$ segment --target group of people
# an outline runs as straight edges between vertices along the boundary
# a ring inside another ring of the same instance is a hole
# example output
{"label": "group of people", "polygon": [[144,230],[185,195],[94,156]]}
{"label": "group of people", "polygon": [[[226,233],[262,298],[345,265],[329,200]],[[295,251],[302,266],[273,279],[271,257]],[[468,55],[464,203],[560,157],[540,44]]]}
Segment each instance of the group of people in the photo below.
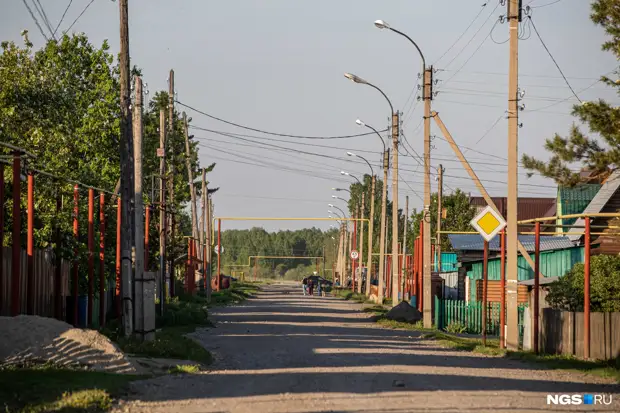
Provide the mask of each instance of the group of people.
{"label": "group of people", "polygon": [[316,279],[316,283],[313,278],[313,277],[307,277],[302,280],[303,288],[303,292],[304,296],[307,295],[314,295],[314,290],[315,286],[317,289],[317,293],[320,297],[322,295],[321,284],[317,276],[317,272],[314,272],[314,277]]}

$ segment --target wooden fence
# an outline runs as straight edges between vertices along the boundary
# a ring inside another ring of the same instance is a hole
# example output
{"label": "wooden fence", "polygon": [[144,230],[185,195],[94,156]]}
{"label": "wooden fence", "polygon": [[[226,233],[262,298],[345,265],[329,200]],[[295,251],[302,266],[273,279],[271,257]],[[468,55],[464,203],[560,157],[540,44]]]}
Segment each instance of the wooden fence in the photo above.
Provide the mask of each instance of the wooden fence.
{"label": "wooden fence", "polygon": [[[550,354],[562,354],[583,357],[584,353],[584,312],[572,312],[557,310],[549,308],[544,308],[541,315],[540,340],[541,351]],[[620,357],[620,313],[590,313],[590,357],[594,359],[607,360]]]}
{"label": "wooden fence", "polygon": [[[33,285],[34,309],[34,315],[49,317],[54,317],[54,288],[55,264],[52,252],[45,250],[34,250],[34,281]],[[1,289],[0,300],[0,316],[11,316],[12,266],[12,254],[11,247],[4,247],[2,267],[3,271],[0,280]],[[20,271],[20,314],[27,314],[27,280],[28,268],[26,251],[22,249]],[[70,263],[62,261],[61,270],[61,306],[64,315],[65,297],[70,294],[69,287]]]}

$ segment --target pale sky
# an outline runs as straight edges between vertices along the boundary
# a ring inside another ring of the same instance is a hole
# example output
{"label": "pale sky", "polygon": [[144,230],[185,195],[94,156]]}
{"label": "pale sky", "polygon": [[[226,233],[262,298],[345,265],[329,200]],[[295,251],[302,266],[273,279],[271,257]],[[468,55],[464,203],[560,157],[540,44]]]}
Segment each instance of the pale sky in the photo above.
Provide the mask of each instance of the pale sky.
{"label": "pale sky", "polygon": [[[367,132],[354,124],[357,117],[380,130],[388,126],[389,106],[377,91],[344,79],[343,72],[352,72],[380,87],[403,114],[405,136],[418,154],[423,154],[422,105],[410,97],[417,84],[422,60],[407,39],[372,25],[379,18],[413,38],[436,70],[438,94],[432,104],[459,145],[473,148],[465,153],[492,196],[506,196],[507,119],[508,25],[497,22],[507,9],[496,0],[468,0],[297,0],[176,0],[129,0],[131,64],[141,67],[150,92],[167,88],[168,70],[174,68],[177,100],[211,115],[252,128],[283,134],[310,136],[340,136]],[[340,176],[342,169],[360,177],[370,169],[363,161],[346,157],[347,149],[368,158],[378,175],[382,145],[376,135],[346,139],[314,140],[268,135],[233,127],[179,106],[193,118],[193,125],[217,131],[250,135],[245,141],[204,131],[191,131],[201,141],[200,158],[202,165],[217,161],[217,167],[209,176],[212,185],[222,188],[214,197],[216,216],[277,217],[326,217],[334,185],[341,187],[353,179]],[[596,80],[619,66],[613,55],[599,50],[605,33],[589,21],[589,0],[523,0],[532,8],[532,21],[578,96],[584,101],[604,97],[617,105],[616,95]],[[520,86],[525,90],[518,151],[546,158],[543,142],[555,133],[566,134],[574,120],[570,115],[571,105],[577,102],[532,28],[525,25],[519,45]],[[107,38],[115,55],[119,49],[118,3],[110,0],[94,0],[70,30],[86,33],[97,47]],[[20,31],[27,28],[36,48],[45,42],[22,0],[1,0],[0,39],[21,42]],[[432,166],[444,165],[446,194],[457,188],[479,195],[433,122],[432,134],[440,137],[433,140]],[[410,207],[422,208],[423,169],[411,156],[400,156],[399,208],[408,194]],[[555,183],[542,177],[528,179],[520,170],[520,196],[555,196]],[[226,222],[223,229],[262,226],[269,230],[316,226],[327,229],[329,222],[274,221],[266,222]],[[58,24],[70,0],[40,0],[53,27]],[[73,0],[59,30],[66,30],[92,0]],[[311,153],[301,154],[261,145],[256,141]],[[44,28],[32,0],[26,0]],[[453,48],[449,49],[470,24],[469,28]]]}

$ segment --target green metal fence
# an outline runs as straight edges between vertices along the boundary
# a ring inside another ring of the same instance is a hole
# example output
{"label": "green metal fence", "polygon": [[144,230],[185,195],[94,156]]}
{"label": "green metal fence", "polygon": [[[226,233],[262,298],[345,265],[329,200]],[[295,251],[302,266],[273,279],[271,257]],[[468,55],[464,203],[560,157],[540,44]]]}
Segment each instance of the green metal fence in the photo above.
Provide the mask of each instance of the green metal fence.
{"label": "green metal fence", "polygon": [[[482,302],[467,302],[463,300],[446,300],[435,297],[435,326],[440,329],[445,329],[452,324],[457,323],[465,327],[468,334],[482,334],[483,328],[482,311]],[[499,336],[500,328],[500,303],[487,303],[486,334]],[[518,325],[521,342],[523,334],[524,310],[527,304],[520,304],[518,307]]]}

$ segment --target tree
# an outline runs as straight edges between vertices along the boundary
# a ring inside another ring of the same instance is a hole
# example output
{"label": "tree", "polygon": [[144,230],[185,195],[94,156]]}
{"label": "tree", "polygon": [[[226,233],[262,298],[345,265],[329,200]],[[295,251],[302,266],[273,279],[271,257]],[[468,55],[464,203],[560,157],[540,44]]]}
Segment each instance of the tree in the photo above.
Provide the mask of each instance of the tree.
{"label": "tree", "polygon": [[[599,255],[591,258],[590,269],[590,310],[596,312],[620,312],[620,256]],[[584,263],[578,263],[565,275],[555,282],[549,285],[548,303],[554,308],[569,311],[583,311],[584,307]]]}
{"label": "tree", "polygon": [[[551,139],[546,140],[545,147],[552,155],[549,161],[545,162],[534,157],[524,154],[522,160],[524,167],[530,171],[538,172],[543,176],[551,178],[561,185],[572,186],[584,182],[597,181],[605,178],[620,167],[620,108],[615,107],[601,99],[595,102],[585,102],[580,105],[575,105],[572,112],[582,124],[587,124],[590,132],[601,135],[602,143],[595,138],[586,136],[576,124],[572,126],[568,137],[563,137],[557,134]],[[591,19],[595,24],[600,25],[611,38],[602,45],[603,50],[612,51],[620,60],[620,0],[597,0],[592,3],[592,10]],[[615,89],[620,96],[620,81],[603,76],[600,81]],[[590,172],[586,177],[570,168],[573,163],[580,163],[583,168]],[[620,71],[615,71],[616,76],[620,75]],[[533,176],[533,172],[527,175]]]}
{"label": "tree", "polygon": [[[449,231],[467,231],[471,230],[470,221],[475,217],[476,209],[470,205],[469,196],[458,189],[452,194],[443,196],[442,203],[443,208],[446,208],[447,212],[446,218],[442,220],[442,230]],[[411,217],[410,230],[412,235],[408,242],[408,250],[413,252],[413,241],[419,235],[420,229],[420,224],[423,217],[423,211],[418,212],[414,210]],[[432,238],[435,236],[437,221],[437,193],[433,193],[431,197],[431,206],[430,213]],[[443,235],[441,246],[443,252],[452,251],[452,248],[447,237]]]}

